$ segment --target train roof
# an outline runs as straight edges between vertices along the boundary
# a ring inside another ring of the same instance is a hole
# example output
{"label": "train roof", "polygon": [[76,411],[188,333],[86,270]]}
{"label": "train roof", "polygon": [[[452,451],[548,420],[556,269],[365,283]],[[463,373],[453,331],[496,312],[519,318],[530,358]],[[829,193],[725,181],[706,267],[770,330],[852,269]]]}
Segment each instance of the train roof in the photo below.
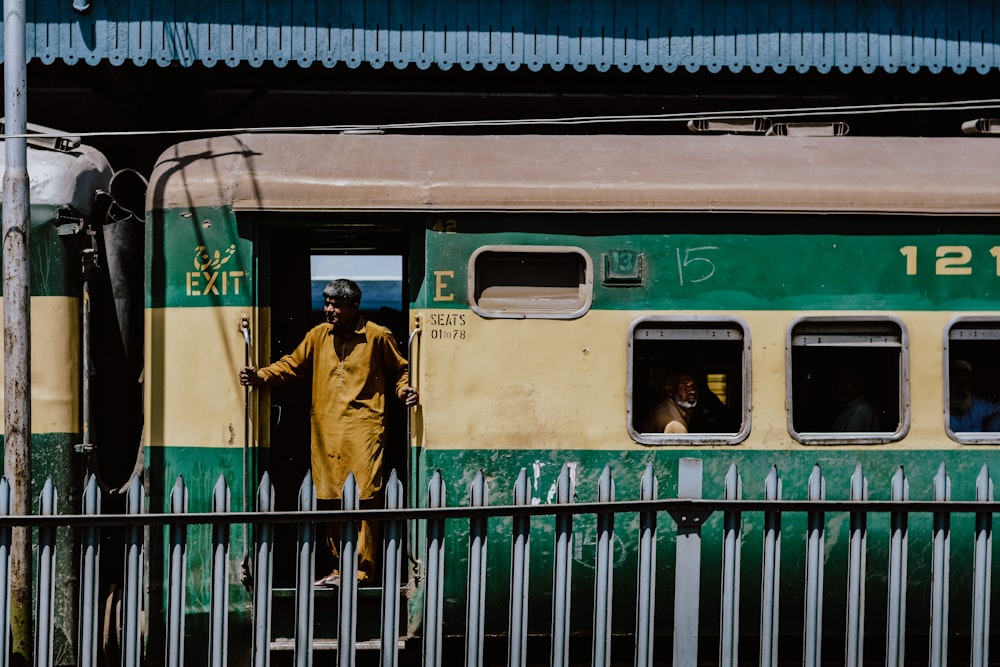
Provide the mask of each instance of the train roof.
{"label": "train roof", "polygon": [[[27,166],[29,178],[29,199],[31,205],[70,206],[80,214],[88,215],[93,207],[95,190],[108,188],[113,172],[105,156],[92,146],[80,145],[70,151],[66,151],[38,148],[29,144],[27,148]],[[5,168],[6,155],[3,149],[4,142],[0,139],[0,172]]]}
{"label": "train roof", "polygon": [[1000,144],[990,138],[818,137],[743,136],[543,135],[462,136],[344,134],[243,134],[183,142],[164,152],[153,171],[147,196],[148,208],[167,208],[230,205],[239,210],[310,211],[552,211],[611,212],[690,211],[880,213],[991,215],[1000,214]]}

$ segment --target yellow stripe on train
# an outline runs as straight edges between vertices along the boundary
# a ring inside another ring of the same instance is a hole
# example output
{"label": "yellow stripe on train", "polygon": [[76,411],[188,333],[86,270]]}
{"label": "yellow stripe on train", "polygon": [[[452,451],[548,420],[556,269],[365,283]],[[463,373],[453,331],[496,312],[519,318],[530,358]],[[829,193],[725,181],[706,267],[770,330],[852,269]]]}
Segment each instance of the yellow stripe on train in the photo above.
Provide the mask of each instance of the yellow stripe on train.
{"label": "yellow stripe on train", "polygon": [[[419,322],[417,380],[421,398],[419,444],[434,449],[545,449],[640,450],[652,448],[689,449],[705,445],[684,441],[643,445],[630,435],[626,422],[631,390],[627,375],[630,327],[637,319],[652,316],[684,320],[694,312],[593,310],[581,319],[565,321],[534,319],[484,319],[472,313],[452,310],[420,310],[413,313],[415,322]],[[745,324],[750,338],[750,431],[736,441],[706,446],[740,449],[820,449],[866,447],[905,449],[952,449],[964,447],[945,434],[943,366],[943,333],[954,314],[945,312],[866,312],[742,311],[719,314],[719,319],[736,319]],[[786,411],[786,341],[791,324],[803,317],[882,317],[900,321],[908,335],[905,392],[899,427],[893,441],[874,444],[804,444],[791,436]],[[710,319],[714,313],[696,313]]]}
{"label": "yellow stripe on train", "polygon": [[[80,340],[79,329],[79,299],[60,296],[37,296],[31,298],[30,308],[31,328],[31,424],[32,433],[75,433],[81,431],[79,397]],[[0,375],[4,370],[4,358],[0,354]],[[4,415],[0,413],[0,424],[5,428]],[[0,385],[0,401],[2,401],[4,388]],[[0,296],[0,313],[4,301]]]}
{"label": "yellow stripe on train", "polygon": [[[269,335],[259,335],[269,331],[269,310],[232,307],[212,308],[147,308],[145,312],[146,344],[144,400],[146,425],[143,438],[145,446],[243,447],[246,430],[245,393],[238,380],[238,371],[244,365],[247,353],[245,340],[240,327],[243,315],[248,317],[251,334],[251,362],[259,366],[269,355]],[[256,419],[258,397],[251,391],[251,446],[267,442],[267,422]]]}

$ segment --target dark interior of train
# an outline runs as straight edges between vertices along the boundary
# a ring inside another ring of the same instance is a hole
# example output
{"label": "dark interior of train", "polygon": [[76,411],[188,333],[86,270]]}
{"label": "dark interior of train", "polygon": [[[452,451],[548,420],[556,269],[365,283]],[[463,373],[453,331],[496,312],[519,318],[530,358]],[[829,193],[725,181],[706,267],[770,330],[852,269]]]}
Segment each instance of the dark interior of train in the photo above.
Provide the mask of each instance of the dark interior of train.
{"label": "dark interior of train", "polygon": [[[693,409],[688,427],[688,433],[715,434],[735,434],[741,430],[745,413],[743,379],[743,343],[742,339],[724,340],[682,339],[639,339],[634,341],[632,403],[633,428],[639,433],[648,432],[647,417],[665,397],[665,384],[672,375],[682,372],[690,373],[697,385],[697,403]],[[691,330],[682,335],[698,336],[699,330]]]}
{"label": "dark interior of train", "polygon": [[[403,354],[407,355],[408,303],[405,274],[407,240],[400,232],[354,225],[335,226],[318,220],[305,223],[266,227],[261,229],[261,290],[270,290],[261,297],[271,307],[270,362],[294,350],[309,329],[324,321],[321,290],[329,277],[354,279],[362,289],[361,316],[391,329]],[[297,509],[298,489],[310,470],[310,418],[311,384],[309,377],[271,389],[270,446],[261,464],[267,468],[275,488],[276,509],[280,511]],[[406,411],[398,400],[388,399],[384,470],[397,469],[404,484],[408,450],[406,440]],[[274,570],[276,588],[294,587],[296,534],[293,526],[279,526]],[[332,570],[333,564],[327,549],[316,548],[316,576]],[[394,283],[381,269],[394,263],[401,277]],[[328,266],[339,272],[335,275],[315,275],[311,267]]]}

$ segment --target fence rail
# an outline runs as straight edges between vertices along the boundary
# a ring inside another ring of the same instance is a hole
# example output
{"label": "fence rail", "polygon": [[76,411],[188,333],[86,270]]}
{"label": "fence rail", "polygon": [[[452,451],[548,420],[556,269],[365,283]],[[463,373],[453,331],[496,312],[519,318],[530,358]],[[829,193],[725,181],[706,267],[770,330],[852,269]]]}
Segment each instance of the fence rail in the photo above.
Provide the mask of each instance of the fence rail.
{"label": "fence rail", "polygon": [[[38,515],[12,516],[10,485],[0,479],[0,591],[0,632],[8,637],[12,530],[19,525],[37,528],[35,665],[53,665],[55,563],[57,527],[74,529],[80,543],[78,666],[98,665],[99,590],[102,527],[125,526],[124,564],[121,612],[122,666],[143,665],[143,592],[149,576],[144,530],[150,526],[167,526],[165,664],[171,667],[184,664],[189,526],[210,524],[211,601],[208,663],[213,667],[229,665],[230,527],[253,525],[253,546],[243,566],[252,572],[252,663],[264,667],[271,663],[275,526],[297,525],[294,639],[294,665],[311,666],[314,649],[315,596],[313,586],[319,523],[341,523],[341,583],[338,594],[338,665],[355,664],[358,603],[356,521],[364,519],[381,523],[382,576],[380,650],[383,667],[398,665],[401,604],[397,592],[404,565],[403,548],[406,522],[421,522],[426,539],[420,554],[423,593],[421,650],[424,667],[442,665],[444,648],[446,547],[468,550],[464,664],[484,665],[488,548],[510,550],[510,587],[506,658],[509,666],[527,665],[532,518],[547,517],[553,522],[550,665],[569,665],[573,577],[572,536],[575,522],[593,521],[596,529],[590,662],[596,667],[610,664],[616,521],[624,515],[638,516],[638,530],[627,536],[636,540],[634,665],[652,665],[658,635],[668,635],[675,667],[695,667],[699,661],[699,604],[718,604],[720,624],[707,633],[718,637],[718,661],[724,667],[734,667],[740,660],[741,559],[745,513],[762,513],[758,665],[772,667],[778,664],[782,558],[782,518],[790,514],[805,514],[802,625],[791,633],[802,641],[802,665],[819,665],[824,651],[823,613],[827,531],[831,515],[849,517],[843,664],[854,666],[865,663],[866,589],[869,574],[868,521],[874,514],[888,517],[887,585],[884,636],[885,665],[905,664],[909,517],[928,514],[932,521],[930,582],[929,615],[927,664],[944,665],[949,663],[951,517],[968,513],[974,520],[969,627],[970,664],[977,667],[989,664],[992,553],[993,485],[986,465],[978,472],[974,501],[951,501],[951,483],[943,463],[933,481],[933,500],[910,501],[908,481],[900,466],[891,480],[891,501],[871,501],[861,465],[854,470],[847,500],[827,500],[824,474],[816,465],[808,479],[806,499],[782,499],[782,480],[773,466],[765,480],[762,500],[743,499],[743,483],[736,464],[726,473],[724,498],[702,499],[702,461],[682,458],[677,475],[678,498],[658,498],[658,482],[651,465],[641,475],[639,500],[618,500],[609,467],[600,476],[595,502],[572,502],[576,491],[568,465],[559,474],[555,504],[530,504],[527,479],[523,469],[513,488],[514,505],[490,505],[490,487],[482,470],[471,483],[468,506],[446,507],[445,482],[439,470],[430,477],[426,508],[403,508],[403,486],[393,470],[385,489],[386,509],[361,510],[353,475],[345,485],[343,509],[319,511],[309,476],[298,490],[298,511],[274,512],[274,489],[266,472],[257,488],[255,512],[230,512],[230,488],[221,476],[212,491],[212,512],[188,513],[188,489],[179,477],[169,496],[170,513],[145,513],[145,490],[137,478],[129,487],[125,514],[103,514],[96,480],[90,478],[82,497],[82,514],[57,514],[57,493],[49,480],[41,491]],[[658,523],[665,514],[675,522],[673,628],[667,634],[655,621],[657,585]],[[721,512],[721,552],[719,600],[702,601],[702,534],[709,516]],[[488,519],[505,516],[511,525],[509,545],[489,545]],[[467,544],[456,548],[446,529],[453,520],[468,522]],[[8,664],[7,651],[1,651],[0,667]]]}

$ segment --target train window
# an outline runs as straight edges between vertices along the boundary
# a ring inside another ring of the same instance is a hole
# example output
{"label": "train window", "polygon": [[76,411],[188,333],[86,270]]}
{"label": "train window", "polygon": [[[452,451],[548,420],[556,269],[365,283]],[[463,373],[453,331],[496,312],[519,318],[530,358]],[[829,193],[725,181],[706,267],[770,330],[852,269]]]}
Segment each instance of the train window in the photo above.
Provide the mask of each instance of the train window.
{"label": "train window", "polygon": [[580,317],[590,308],[593,291],[593,268],[591,259],[583,250],[574,247],[528,246],[483,246],[470,257],[468,293],[472,310],[485,318],[545,318],[568,319]]}
{"label": "train window", "polygon": [[787,391],[786,408],[789,431],[795,439],[804,444],[884,443],[902,439],[908,427],[908,342],[905,327],[895,318],[859,317],[855,318],[814,317],[797,320],[788,330],[786,369]]}
{"label": "train window", "polygon": [[1000,318],[959,317],[951,322],[945,334],[944,411],[946,431],[953,440],[968,444],[1000,444]]}
{"label": "train window", "polygon": [[704,444],[731,444],[745,440],[750,428],[750,337],[748,327],[741,320],[729,318],[652,316],[636,320],[630,329],[627,374],[626,422],[631,437],[639,443],[650,445],[663,445],[683,443]]}

